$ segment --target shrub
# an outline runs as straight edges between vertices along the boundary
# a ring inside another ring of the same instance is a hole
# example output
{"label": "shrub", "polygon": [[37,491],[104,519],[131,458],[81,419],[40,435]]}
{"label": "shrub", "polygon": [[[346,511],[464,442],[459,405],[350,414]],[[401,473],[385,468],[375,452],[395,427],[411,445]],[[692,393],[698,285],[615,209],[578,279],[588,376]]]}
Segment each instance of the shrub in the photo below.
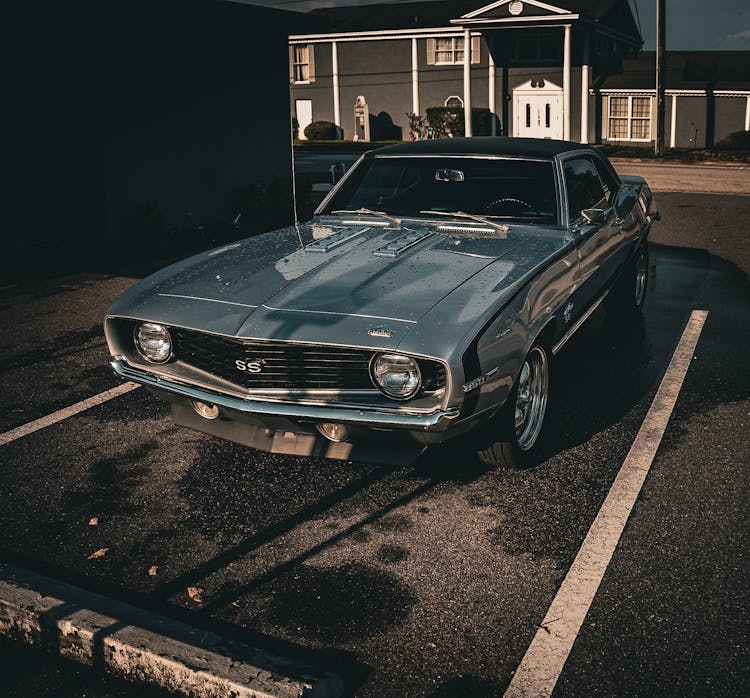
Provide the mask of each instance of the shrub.
{"label": "shrub", "polygon": [[459,107],[430,107],[426,109],[426,117],[428,133],[433,138],[443,138],[451,136],[464,136],[464,115],[463,108]]}
{"label": "shrub", "polygon": [[340,137],[340,130],[334,123],[327,121],[316,121],[309,124],[304,130],[305,137],[310,140],[338,140]]}
{"label": "shrub", "polygon": [[412,141],[421,140],[426,138],[427,130],[427,126],[426,119],[420,115],[409,112],[406,115],[409,121],[409,128],[410,136]]}
{"label": "shrub", "polygon": [[[432,132],[432,138],[456,137],[463,136],[465,132],[464,123],[464,109],[460,107],[431,107],[426,110],[426,118],[427,130]],[[472,108],[472,130],[474,136],[490,135],[492,121],[495,117],[488,108]]]}
{"label": "shrub", "polygon": [[715,145],[715,149],[722,150],[750,150],[750,131],[742,130],[732,133],[724,139]]}

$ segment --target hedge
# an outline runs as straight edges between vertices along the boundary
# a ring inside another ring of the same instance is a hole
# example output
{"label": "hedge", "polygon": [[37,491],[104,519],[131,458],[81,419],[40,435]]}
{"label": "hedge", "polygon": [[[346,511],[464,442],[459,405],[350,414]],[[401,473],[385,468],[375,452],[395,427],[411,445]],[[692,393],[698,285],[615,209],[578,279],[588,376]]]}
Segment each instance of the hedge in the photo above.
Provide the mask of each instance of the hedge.
{"label": "hedge", "polygon": [[334,123],[327,121],[316,121],[309,124],[304,130],[305,137],[310,140],[338,140],[341,136],[340,129]]}
{"label": "hedge", "polygon": [[[412,140],[428,138],[439,138],[464,136],[465,131],[464,116],[464,109],[460,107],[428,107],[424,118],[413,114],[408,114]],[[472,108],[472,130],[474,136],[491,135],[492,120],[496,118],[488,108]]]}

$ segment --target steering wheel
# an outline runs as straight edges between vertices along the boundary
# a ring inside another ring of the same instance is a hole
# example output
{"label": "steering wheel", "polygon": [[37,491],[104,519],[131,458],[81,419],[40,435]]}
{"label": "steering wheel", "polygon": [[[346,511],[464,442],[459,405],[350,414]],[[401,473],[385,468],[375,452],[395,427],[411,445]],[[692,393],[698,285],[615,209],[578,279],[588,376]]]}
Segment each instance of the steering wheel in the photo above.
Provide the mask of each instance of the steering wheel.
{"label": "steering wheel", "polygon": [[540,212],[531,204],[524,200],[512,197],[505,197],[492,201],[485,206],[485,212],[488,212],[504,203],[509,203],[518,204],[522,206],[536,214]]}

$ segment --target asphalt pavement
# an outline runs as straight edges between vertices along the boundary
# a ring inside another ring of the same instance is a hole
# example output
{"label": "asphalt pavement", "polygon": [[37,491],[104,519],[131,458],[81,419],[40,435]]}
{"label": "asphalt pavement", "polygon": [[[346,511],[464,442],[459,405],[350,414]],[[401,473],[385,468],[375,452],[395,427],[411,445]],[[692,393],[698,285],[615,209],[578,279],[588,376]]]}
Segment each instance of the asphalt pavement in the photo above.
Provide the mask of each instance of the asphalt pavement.
{"label": "asphalt pavement", "polygon": [[[602,308],[568,344],[554,365],[550,419],[554,432],[544,464],[527,471],[490,470],[478,463],[465,443],[432,451],[413,466],[400,468],[265,454],[173,426],[166,406],[141,388],[1,446],[0,514],[2,557],[106,594],[341,671],[350,692],[359,696],[502,696],[556,593],[631,446],[692,310],[705,309],[708,317],[656,459],[554,692],[560,696],[745,696],[750,688],[748,649],[748,464],[750,460],[750,284],[734,244],[713,251],[695,230],[712,231],[715,207],[721,207],[723,234],[746,249],[748,196],[671,194],[657,198],[665,219],[653,231],[651,282],[642,324],[626,325]],[[137,279],[92,271],[0,288],[0,433],[115,386],[99,324],[108,304]],[[74,679],[67,693],[15,670],[14,695],[79,695]],[[29,663],[26,649],[1,645],[8,666],[17,652]],[[200,603],[191,598],[187,587],[202,587]],[[85,695],[108,695],[103,684]]]}

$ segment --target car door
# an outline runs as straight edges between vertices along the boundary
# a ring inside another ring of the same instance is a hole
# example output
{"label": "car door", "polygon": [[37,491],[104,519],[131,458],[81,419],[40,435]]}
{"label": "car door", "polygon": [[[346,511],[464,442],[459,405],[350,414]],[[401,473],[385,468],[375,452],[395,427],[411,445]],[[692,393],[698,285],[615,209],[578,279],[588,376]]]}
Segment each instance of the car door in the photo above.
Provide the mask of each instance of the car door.
{"label": "car door", "polygon": [[578,156],[563,159],[562,166],[566,194],[569,228],[577,246],[579,265],[579,286],[572,296],[565,317],[566,321],[581,316],[599,299],[616,273],[620,262],[618,257],[623,248],[619,223],[613,205],[616,193],[605,188],[592,156]]}
{"label": "car door", "polygon": [[638,193],[634,187],[623,184],[612,168],[599,157],[594,157],[593,161],[602,182],[607,200],[611,211],[612,225],[619,234],[612,241],[618,244],[614,253],[616,271],[626,263],[642,231],[643,216],[638,205]]}

